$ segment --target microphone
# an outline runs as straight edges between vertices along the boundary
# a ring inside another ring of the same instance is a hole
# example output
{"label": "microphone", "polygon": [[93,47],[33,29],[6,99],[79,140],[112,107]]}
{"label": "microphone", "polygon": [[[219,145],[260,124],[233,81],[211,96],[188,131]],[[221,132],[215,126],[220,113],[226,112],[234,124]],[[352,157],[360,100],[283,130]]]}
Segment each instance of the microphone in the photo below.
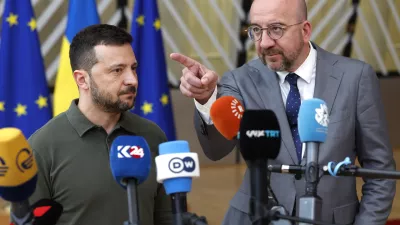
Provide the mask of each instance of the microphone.
{"label": "microphone", "polygon": [[190,192],[192,183],[192,177],[200,177],[199,162],[197,153],[191,153],[189,150],[189,145],[187,141],[177,140],[179,141],[171,141],[159,144],[159,155],[155,159],[157,171],[157,180],[159,183],[163,183],[167,194],[171,196],[172,202],[172,208],[174,216],[174,221],[175,225],[183,225],[183,215],[187,213],[186,193]]}
{"label": "microphone", "polygon": [[111,146],[110,155],[110,165],[113,177],[121,187],[127,190],[129,214],[129,221],[125,224],[134,225],[139,225],[139,209],[137,205],[137,185],[139,185],[146,180],[149,174],[151,166],[150,149],[145,139],[139,136],[130,136],[126,135],[124,136],[119,136],[115,138]]}
{"label": "microphone", "polygon": [[48,199],[42,199],[32,205],[34,219],[33,217],[33,225],[52,225],[56,224],[60,217],[63,211],[63,208],[61,204],[52,200]]}
{"label": "microphone", "polygon": [[12,221],[16,224],[28,224],[32,219],[32,214],[30,211],[30,207],[28,198],[33,194],[36,188],[37,176],[37,166],[31,149],[21,130],[9,127],[11,128],[6,128],[0,129],[0,196],[5,200],[11,202],[11,212],[10,216]]}
{"label": "microphone", "polygon": [[236,138],[239,130],[240,125],[240,121],[243,115],[244,108],[240,102],[235,98],[231,96],[222,96],[215,101],[212,105],[210,109],[210,116],[213,122],[216,129],[228,140],[232,140]]}
{"label": "microphone", "polygon": [[270,110],[246,110],[240,123],[239,138],[240,152],[247,163],[250,171],[251,193],[259,203],[251,200],[250,207],[251,214],[259,218],[254,224],[269,224],[269,218],[263,218],[263,206],[266,205],[270,208],[278,203],[268,201],[268,192],[265,190],[269,190],[269,173],[267,170],[267,163],[268,159],[275,159],[279,153],[281,142],[280,125],[274,112]]}
{"label": "microphone", "polygon": [[[314,98],[312,99],[304,100],[300,107],[298,119],[298,127],[300,139],[302,143],[305,143],[306,161],[305,175],[306,185],[306,192],[304,196],[300,197],[299,202],[299,208],[298,212],[300,217],[315,220],[320,220],[322,204],[322,199],[317,194],[317,185],[320,179],[319,175],[318,156],[319,144],[326,140],[328,125],[329,121],[328,116],[328,109],[325,102],[320,99]],[[300,225],[305,225],[305,223],[300,223]]]}

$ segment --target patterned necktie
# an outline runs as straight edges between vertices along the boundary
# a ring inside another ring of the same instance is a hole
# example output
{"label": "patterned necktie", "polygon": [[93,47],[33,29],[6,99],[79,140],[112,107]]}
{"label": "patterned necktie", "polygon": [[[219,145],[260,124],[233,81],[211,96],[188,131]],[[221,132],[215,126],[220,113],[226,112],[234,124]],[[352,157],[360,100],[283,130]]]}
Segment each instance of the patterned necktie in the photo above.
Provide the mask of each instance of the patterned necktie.
{"label": "patterned necktie", "polygon": [[299,90],[297,86],[297,80],[299,76],[293,73],[291,73],[286,76],[285,80],[290,84],[290,90],[287,98],[286,105],[286,112],[288,120],[296,150],[299,162],[301,161],[302,145],[299,136],[297,124],[298,115],[301,103],[301,100]]}

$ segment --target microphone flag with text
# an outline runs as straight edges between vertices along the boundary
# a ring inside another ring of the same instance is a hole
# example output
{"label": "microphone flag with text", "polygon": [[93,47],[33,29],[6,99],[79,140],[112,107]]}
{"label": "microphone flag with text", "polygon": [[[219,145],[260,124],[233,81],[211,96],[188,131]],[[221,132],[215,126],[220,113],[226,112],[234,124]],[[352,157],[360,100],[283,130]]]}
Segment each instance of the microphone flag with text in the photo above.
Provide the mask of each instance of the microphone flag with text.
{"label": "microphone flag with text", "polygon": [[227,139],[230,140],[237,138],[238,130],[239,132],[240,122],[243,115],[244,109],[240,101],[235,98],[231,96],[222,96],[215,101],[212,105],[210,109],[210,116],[216,129]]}
{"label": "microphone flag with text", "polygon": [[11,202],[11,220],[17,225],[30,223],[32,219],[32,215],[28,198],[33,194],[36,188],[38,170],[33,153],[28,143],[21,130],[12,127],[8,128],[4,128],[0,129],[0,196],[5,200]]}
{"label": "microphone flag with text", "polygon": [[139,208],[137,204],[138,200],[137,186],[144,182],[147,178],[150,172],[151,166],[151,156],[150,149],[146,141],[143,137],[137,136],[124,135],[116,137],[112,143],[110,151],[110,165],[112,174],[114,178],[120,186],[127,190],[129,213],[129,225],[135,225],[139,224]]}
{"label": "microphone flag with text", "polygon": [[[305,195],[301,197],[298,202],[298,209],[297,211],[300,217],[315,220],[320,220],[322,204],[322,199],[317,194],[317,186],[320,178],[318,161],[319,147],[320,143],[325,142],[328,130],[329,119],[328,116],[328,109],[326,103],[320,99],[314,98],[312,99],[304,100],[300,107],[298,119],[298,129],[301,142],[305,145],[306,165],[305,172],[306,188]],[[302,225],[306,223],[299,223]]]}
{"label": "microphone flag with text", "polygon": [[269,185],[269,173],[267,170],[267,163],[268,159],[275,159],[279,153],[281,142],[281,135],[279,122],[274,112],[270,110],[245,110],[240,123],[239,136],[239,141],[240,151],[247,164],[250,171],[251,195],[256,199],[250,201],[250,212],[257,222],[254,224],[267,224],[271,221],[263,214],[266,212],[265,207],[269,209],[277,205],[276,199],[272,198],[273,202],[269,202],[268,195],[268,191],[270,188],[270,194],[273,195],[272,190]]}
{"label": "microphone flag with text", "polygon": [[[157,171],[157,181],[163,184],[167,194],[171,196],[172,202],[172,207],[175,225],[181,225],[185,224],[184,219],[184,215],[189,215],[187,212],[187,203],[186,194],[191,191],[192,183],[192,178],[200,176],[199,162],[197,153],[190,152],[188,141],[178,140],[176,141],[172,141],[161,143],[159,146],[159,154],[155,159]],[[203,223],[192,223],[195,224],[206,224],[203,220]]]}

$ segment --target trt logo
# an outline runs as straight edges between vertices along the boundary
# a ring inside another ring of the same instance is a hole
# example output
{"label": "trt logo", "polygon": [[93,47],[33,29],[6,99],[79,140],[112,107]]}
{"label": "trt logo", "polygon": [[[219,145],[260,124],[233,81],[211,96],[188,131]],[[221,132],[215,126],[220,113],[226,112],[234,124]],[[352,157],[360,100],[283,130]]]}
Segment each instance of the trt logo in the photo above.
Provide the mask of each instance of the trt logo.
{"label": "trt logo", "polygon": [[255,137],[256,138],[264,137],[271,138],[278,138],[280,132],[277,130],[247,130],[246,133],[247,137],[251,138]]}
{"label": "trt logo", "polygon": [[183,171],[183,170],[187,172],[192,172],[194,171],[196,167],[195,162],[192,157],[186,157],[182,159],[177,157],[172,159],[171,159],[169,163],[169,168],[171,172],[175,173],[179,173]]}
{"label": "trt logo", "polygon": [[142,148],[139,146],[119,146],[117,147],[118,153],[118,158],[143,158],[144,154],[143,148]]}

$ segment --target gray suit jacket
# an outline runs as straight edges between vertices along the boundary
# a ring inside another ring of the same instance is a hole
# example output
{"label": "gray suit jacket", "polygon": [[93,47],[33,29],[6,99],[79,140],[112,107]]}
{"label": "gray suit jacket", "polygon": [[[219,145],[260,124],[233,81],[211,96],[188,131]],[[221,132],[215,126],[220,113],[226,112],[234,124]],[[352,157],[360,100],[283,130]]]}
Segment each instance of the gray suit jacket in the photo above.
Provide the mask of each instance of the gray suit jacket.
{"label": "gray suit jacket", "polygon": [[[371,66],[361,61],[332,54],[312,43],[317,52],[316,79],[314,97],[325,101],[329,109],[329,120],[327,141],[319,146],[319,165],[326,165],[329,161],[340,162],[348,156],[353,164],[357,157],[362,167],[383,170],[395,170],[395,164],[391,147],[389,143],[384,111],[380,96],[379,83],[376,75]],[[358,199],[356,189],[356,179],[352,177],[335,177],[324,175],[318,185],[318,195],[323,199],[322,214],[322,221],[346,224],[353,223],[359,225],[384,225],[390,213],[395,193],[395,180],[364,179],[365,183],[362,189],[362,198]],[[217,97],[231,95],[238,99],[246,109],[269,109],[275,112],[280,123],[282,138],[280,153],[274,161],[270,160],[268,164],[297,164],[297,158],[282,99],[276,73],[270,70],[257,59],[223,75],[218,85],[218,93]],[[194,113],[194,119],[197,135],[206,156],[212,160],[219,160],[231,152],[237,143],[236,141],[228,141],[211,125],[206,125],[198,113]],[[280,174],[273,173],[270,180],[272,188],[280,204],[284,206],[288,212],[293,212],[295,205],[295,199],[302,196],[305,192],[305,180],[295,180],[294,175]],[[250,224],[255,219],[253,215],[249,215],[249,202],[252,198],[250,194],[250,174],[247,170],[240,188],[231,201],[229,210],[225,216],[224,223],[232,225],[238,224],[243,225]]]}

